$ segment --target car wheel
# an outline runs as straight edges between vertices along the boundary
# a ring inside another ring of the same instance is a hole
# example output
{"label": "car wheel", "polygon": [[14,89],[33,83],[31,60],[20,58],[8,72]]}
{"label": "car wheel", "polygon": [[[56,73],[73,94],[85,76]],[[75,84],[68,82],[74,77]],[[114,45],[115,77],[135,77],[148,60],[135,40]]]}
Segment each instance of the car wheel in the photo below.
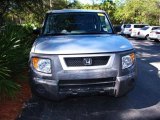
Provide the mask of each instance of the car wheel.
{"label": "car wheel", "polygon": [[145,39],[148,40],[150,40],[149,35],[146,35]]}

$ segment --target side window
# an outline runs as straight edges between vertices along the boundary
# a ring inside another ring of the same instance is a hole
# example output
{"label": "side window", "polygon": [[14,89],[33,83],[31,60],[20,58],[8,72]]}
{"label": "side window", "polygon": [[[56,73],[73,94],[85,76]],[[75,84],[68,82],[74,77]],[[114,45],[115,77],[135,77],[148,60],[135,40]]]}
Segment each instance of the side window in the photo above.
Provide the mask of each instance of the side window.
{"label": "side window", "polygon": [[104,16],[106,15],[102,13],[98,13],[99,19],[100,17],[101,26],[101,30],[109,33],[113,33],[112,32],[110,25],[106,16]]}
{"label": "side window", "polygon": [[[54,17],[50,15],[49,15],[47,19],[48,19],[46,22],[45,29],[44,33],[52,33],[52,35],[55,31],[51,28],[53,28],[53,24],[51,23],[55,23],[52,21],[54,21]],[[51,21],[53,22],[50,22]]]}
{"label": "side window", "polygon": [[[44,33],[48,33],[49,31],[49,22],[48,21],[50,20],[46,20],[46,23],[44,27],[45,27]],[[46,18],[49,19],[49,18],[50,17]]]}
{"label": "side window", "polygon": [[160,28],[160,27],[153,27],[152,30],[154,30]]}
{"label": "side window", "polygon": [[147,25],[134,25],[134,28],[142,28],[146,26]]}
{"label": "side window", "polygon": [[134,25],[134,28],[140,28],[140,26],[138,25]]}
{"label": "side window", "polygon": [[146,26],[147,25],[140,25],[140,28],[142,28]]}

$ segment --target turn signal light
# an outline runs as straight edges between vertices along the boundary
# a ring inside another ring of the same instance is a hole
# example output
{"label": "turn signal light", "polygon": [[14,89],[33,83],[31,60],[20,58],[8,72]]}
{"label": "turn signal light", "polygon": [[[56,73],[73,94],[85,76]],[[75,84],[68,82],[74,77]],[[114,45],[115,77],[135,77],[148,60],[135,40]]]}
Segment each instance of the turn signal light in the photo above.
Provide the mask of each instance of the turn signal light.
{"label": "turn signal light", "polygon": [[134,53],[130,54],[130,55],[132,62],[135,60],[135,53]]}
{"label": "turn signal light", "polygon": [[35,57],[33,58],[32,59],[32,63],[35,69],[36,68],[37,69],[38,68],[38,64],[39,58]]}

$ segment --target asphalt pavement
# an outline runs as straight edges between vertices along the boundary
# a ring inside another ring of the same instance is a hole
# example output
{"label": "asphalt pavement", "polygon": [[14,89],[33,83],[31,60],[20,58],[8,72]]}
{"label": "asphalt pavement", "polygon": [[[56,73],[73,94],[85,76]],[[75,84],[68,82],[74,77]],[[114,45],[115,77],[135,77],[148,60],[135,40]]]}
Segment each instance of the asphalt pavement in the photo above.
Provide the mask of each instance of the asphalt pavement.
{"label": "asphalt pavement", "polygon": [[136,49],[137,58],[138,66],[138,77],[135,88],[130,93],[125,96],[117,98],[102,95],[96,96],[74,97],[68,98],[58,102],[51,101],[43,99],[32,98],[24,104],[23,109],[21,113],[16,120],[160,120],[160,44],[153,41],[139,40],[130,39],[129,41],[133,44]]}

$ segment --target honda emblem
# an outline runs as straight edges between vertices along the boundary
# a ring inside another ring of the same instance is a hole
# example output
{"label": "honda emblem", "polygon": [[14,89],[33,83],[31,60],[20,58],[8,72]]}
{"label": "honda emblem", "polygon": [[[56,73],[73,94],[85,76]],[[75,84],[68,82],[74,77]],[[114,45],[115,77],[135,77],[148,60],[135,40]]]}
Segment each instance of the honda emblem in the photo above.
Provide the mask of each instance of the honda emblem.
{"label": "honda emblem", "polygon": [[83,58],[83,63],[85,66],[89,66],[92,65],[92,58]]}

